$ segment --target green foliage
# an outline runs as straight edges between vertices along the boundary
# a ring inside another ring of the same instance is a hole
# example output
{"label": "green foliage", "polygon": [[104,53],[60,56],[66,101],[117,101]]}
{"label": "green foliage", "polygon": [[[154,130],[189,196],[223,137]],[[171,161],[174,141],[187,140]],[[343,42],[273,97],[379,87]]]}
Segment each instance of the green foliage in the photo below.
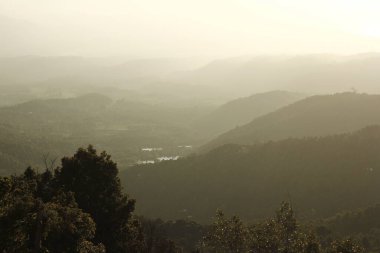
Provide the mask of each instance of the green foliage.
{"label": "green foliage", "polygon": [[351,239],[341,239],[335,240],[330,244],[323,247],[320,241],[314,232],[306,227],[299,224],[296,218],[292,206],[287,202],[283,202],[275,217],[253,225],[246,225],[236,215],[230,218],[226,218],[223,212],[218,210],[214,222],[210,227],[207,235],[199,252],[236,253],[330,253],[363,253],[364,251],[360,244]]}
{"label": "green foliage", "polygon": [[207,252],[234,253],[246,253],[250,252],[255,253],[319,253],[320,249],[319,243],[313,233],[302,229],[298,225],[291,207],[289,203],[283,203],[281,207],[278,211],[276,217],[250,226],[246,225],[235,215],[230,218],[226,218],[222,211],[218,211],[215,218],[215,222],[212,224],[208,234],[205,238],[203,250]]}
{"label": "green foliage", "polygon": [[357,234],[362,233],[370,233],[373,228],[380,229],[380,219],[379,215],[380,211],[380,204],[376,204],[368,207],[355,210],[347,211],[343,211],[331,217],[324,220],[324,224],[331,230],[341,235],[348,235],[353,233]]}
{"label": "green foliage", "polygon": [[254,225],[248,226],[243,223],[236,215],[230,218],[226,218],[222,211],[217,212],[214,223],[210,227],[208,235],[205,237],[203,250],[207,252],[236,253],[240,252],[269,253],[320,253],[320,246],[313,233],[302,230],[297,223],[292,209],[289,203],[283,203],[281,207],[278,211],[276,217]]}
{"label": "green foliage", "polygon": [[94,246],[94,244],[88,241],[82,241],[79,246],[78,248],[78,252],[81,253],[105,253],[106,251],[104,246],[102,245],[100,245]]}
{"label": "green foliage", "polygon": [[364,253],[364,249],[354,241],[351,239],[345,239],[343,240],[338,240],[333,242],[329,251],[329,253]]}
{"label": "green foliage", "polygon": [[79,207],[84,211],[90,214],[97,226],[97,229],[94,240],[105,245],[108,252],[125,252],[126,249],[137,251],[142,247],[142,239],[138,228],[139,224],[130,219],[134,209],[135,201],[130,199],[122,191],[119,178],[117,177],[118,173],[117,165],[112,161],[110,156],[105,152],[98,154],[91,145],[86,149],[80,149],[75,153],[73,157],[66,157],[62,159],[62,166],[55,171],[55,183],[66,192],[73,192]]}
{"label": "green foliage", "polygon": [[246,250],[248,237],[248,230],[241,220],[237,216],[233,216],[230,218],[226,218],[224,214],[221,210],[218,210],[216,214],[215,220],[211,226],[210,230],[208,234],[205,238],[206,249],[211,252],[226,253],[234,253],[243,252]]}
{"label": "green foliage", "polygon": [[380,205],[378,204],[364,208],[341,212],[329,218],[319,221],[313,222],[317,228],[317,232],[324,244],[329,243],[339,237],[353,237],[362,244],[366,252],[376,252],[376,249],[380,249],[380,219],[379,215],[380,209]]}
{"label": "green foliage", "polygon": [[290,204],[285,201],[277,212],[275,217],[264,222],[251,226],[250,231],[251,234],[250,247],[251,252],[266,253],[276,252],[283,253],[320,253],[320,245],[314,233],[305,228],[300,226],[297,221],[293,210]]}
{"label": "green foliage", "polygon": [[57,168],[53,173],[48,170],[40,174],[29,168],[20,176],[14,176],[7,178],[2,178],[0,190],[1,198],[0,226],[2,230],[0,244],[6,252],[17,252],[24,251],[43,252],[47,250],[51,252],[81,252],[95,253],[108,251],[112,253],[127,252],[142,252],[144,247],[144,238],[138,221],[132,217],[135,201],[130,199],[122,192],[119,180],[117,176],[118,171],[116,165],[105,152],[98,155],[94,147],[90,146],[86,149],[81,149],[72,157],[62,158],[62,166]]}
{"label": "green foliage", "polygon": [[46,174],[37,174],[32,169],[28,168],[22,176],[14,176],[7,178],[1,178],[0,185],[1,192],[0,213],[0,251],[5,252],[60,252],[64,253],[69,252],[82,252],[83,245],[86,244],[91,251],[86,251],[91,253],[100,252],[104,252],[104,247],[100,244],[96,245],[91,242],[94,237],[96,226],[91,216],[80,209],[75,201],[74,194],[67,192],[58,192],[51,198],[41,195],[39,190],[44,182]]}
{"label": "green foliage", "polygon": [[[227,217],[222,211],[218,211],[212,224],[206,228],[189,221],[164,222],[160,220],[150,220],[135,217],[133,213],[135,202],[122,192],[117,166],[106,152],[99,153],[90,145],[87,149],[80,148],[72,157],[62,158],[62,165],[53,171],[49,170],[39,173],[28,167],[21,176],[0,177],[0,252],[15,253],[21,252],[34,253],[56,252],[61,253],[122,253],[126,252],[147,253],[172,253],[193,252],[194,247],[199,246],[198,252],[213,253],[353,253],[376,252],[377,243],[373,244],[374,239],[362,233],[372,233],[376,238],[377,214],[377,205],[360,211],[341,214],[326,220],[315,230],[300,223],[296,218],[295,212],[290,203],[284,202],[273,217],[250,225],[246,224],[237,216]],[[343,238],[344,233],[357,233],[357,240]],[[200,244],[196,243],[204,232],[207,231]],[[336,235],[330,231],[336,227]],[[369,227],[372,220],[373,226]]]}
{"label": "green foliage", "polygon": [[154,251],[161,252],[156,249],[161,248],[162,242],[166,241],[169,245],[173,243],[176,245],[177,251],[189,252],[193,252],[197,248],[198,244],[201,240],[207,230],[206,227],[189,220],[165,221],[158,219],[154,220],[150,219],[147,219],[143,217],[138,217],[141,221],[144,233],[145,238],[146,250],[148,252]]}

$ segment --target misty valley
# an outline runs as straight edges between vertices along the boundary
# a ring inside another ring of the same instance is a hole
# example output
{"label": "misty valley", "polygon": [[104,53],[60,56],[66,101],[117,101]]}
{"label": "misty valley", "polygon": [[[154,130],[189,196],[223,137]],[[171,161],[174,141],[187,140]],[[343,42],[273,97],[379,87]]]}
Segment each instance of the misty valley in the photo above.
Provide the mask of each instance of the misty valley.
{"label": "misty valley", "polygon": [[380,57],[377,53],[344,57],[319,56],[269,57],[224,59],[203,64],[169,59],[141,60],[118,64],[73,57],[36,57],[2,58],[0,62],[0,250],[5,253],[22,252],[102,253],[106,252],[167,253],[192,252],[241,253],[335,253],[380,252],[380,87],[379,83]]}

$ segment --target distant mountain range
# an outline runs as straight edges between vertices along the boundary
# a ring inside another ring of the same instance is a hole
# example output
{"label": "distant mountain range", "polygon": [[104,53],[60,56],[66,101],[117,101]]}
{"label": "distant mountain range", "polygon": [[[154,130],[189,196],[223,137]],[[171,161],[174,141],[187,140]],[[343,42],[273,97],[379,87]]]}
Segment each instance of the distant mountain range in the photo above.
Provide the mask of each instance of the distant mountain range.
{"label": "distant mountain range", "polygon": [[329,55],[274,56],[239,57],[216,60],[204,66],[194,70],[185,72],[179,80],[183,82],[207,86],[212,86],[219,90],[224,90],[235,96],[244,96],[244,94],[249,94],[271,90],[286,90],[309,93],[326,93],[350,91],[356,88],[359,92],[380,93],[380,87],[378,83],[378,74],[380,71],[380,54],[376,53],[368,53],[349,56]]}
{"label": "distant mountain range", "polygon": [[240,57],[215,60],[208,63],[205,59],[189,58],[128,59],[106,58],[90,58],[70,56],[45,57],[33,56],[0,58],[0,91],[4,92],[2,86],[17,85],[27,90],[33,87],[30,98],[47,98],[34,96],[43,89],[49,93],[82,95],[91,91],[98,92],[101,86],[104,95],[113,95],[119,98],[127,94],[108,91],[115,88],[131,90],[135,93],[156,100],[169,102],[174,100],[177,104],[184,103],[221,105],[235,98],[275,90],[284,90],[310,94],[321,94],[352,91],[372,93],[380,93],[377,76],[380,71],[380,53],[369,53],[349,56],[324,55]]}

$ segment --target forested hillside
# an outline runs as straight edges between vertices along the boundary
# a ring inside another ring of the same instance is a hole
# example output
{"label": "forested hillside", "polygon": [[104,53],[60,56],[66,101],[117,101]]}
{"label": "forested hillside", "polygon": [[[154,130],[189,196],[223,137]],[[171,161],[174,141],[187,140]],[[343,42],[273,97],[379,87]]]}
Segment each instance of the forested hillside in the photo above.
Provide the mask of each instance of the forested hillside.
{"label": "forested hillside", "polygon": [[195,122],[195,126],[198,132],[203,134],[207,134],[207,136],[216,136],[234,128],[248,123],[254,119],[302,99],[306,97],[306,95],[298,93],[283,91],[271,91],[252,95],[252,96],[240,98],[229,102],[219,107],[199,120]]}
{"label": "forested hillside", "polygon": [[[29,167],[21,174],[0,178],[0,251],[5,252],[18,252],[33,253],[37,252],[76,253],[111,253],[128,252],[145,253],[236,252],[269,252],[352,253],[375,252],[380,244],[368,233],[357,235],[355,231],[345,230],[348,235],[355,235],[355,239],[341,237],[333,233],[338,231],[329,230],[332,224],[343,226],[339,217],[316,223],[312,226],[297,219],[296,210],[290,202],[283,202],[274,215],[262,220],[248,223],[243,221],[240,217],[227,215],[221,210],[217,210],[214,218],[210,219],[211,225],[201,225],[189,220],[163,221],[158,219],[154,220],[137,215],[134,211],[136,200],[123,193],[118,176],[118,168],[105,151],[98,153],[91,145],[86,148],[80,148],[72,157],[64,157],[56,168],[50,168],[40,172]],[[371,209],[367,209],[363,215],[345,215],[343,225],[365,224],[365,228],[378,228],[375,222],[371,227],[364,223],[373,219]]]}
{"label": "forested hillside", "polygon": [[335,215],[324,220],[324,225],[332,231],[337,234],[341,236],[346,236],[354,234],[360,235],[371,234],[373,238],[379,238],[380,234],[380,219],[379,215],[380,209],[380,204],[376,204],[363,208],[356,209],[343,211]]}
{"label": "forested hillside", "polygon": [[202,147],[201,150],[205,151],[228,143],[243,144],[251,144],[275,140],[285,139],[291,137],[320,136],[354,131],[367,126],[375,124],[380,124],[380,115],[377,110],[380,106],[380,95],[374,95],[351,93],[340,93],[332,95],[322,95],[309,97],[300,101],[258,118],[245,125],[238,127],[219,136]]}
{"label": "forested hillside", "polygon": [[189,218],[204,222],[210,217],[215,209],[220,208],[229,213],[235,213],[249,220],[266,217],[281,200],[289,199],[305,218],[329,217],[342,210],[358,208],[380,202],[379,192],[380,168],[380,127],[374,126],[349,134],[299,139],[292,139],[249,146],[243,145],[225,145],[202,155],[192,156],[180,160],[153,165],[137,166],[122,173],[121,177],[128,192],[141,201],[137,211],[150,217],[160,217],[166,219]]}

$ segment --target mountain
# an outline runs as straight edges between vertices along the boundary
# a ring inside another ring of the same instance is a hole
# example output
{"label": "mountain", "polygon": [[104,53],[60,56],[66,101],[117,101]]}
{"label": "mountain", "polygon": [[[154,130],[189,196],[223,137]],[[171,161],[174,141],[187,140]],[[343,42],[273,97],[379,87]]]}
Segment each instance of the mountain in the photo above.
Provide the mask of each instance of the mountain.
{"label": "mountain", "polygon": [[237,99],[224,104],[195,123],[195,127],[201,132],[207,132],[207,136],[215,136],[232,129],[238,126],[246,124],[256,118],[302,99],[307,96],[303,94],[283,91],[271,91]]}
{"label": "mountain", "polygon": [[[158,81],[163,77],[177,71],[185,71],[199,65],[199,61],[191,59],[164,58],[142,59],[126,59],[126,60],[114,58],[91,58],[72,56],[43,57],[39,56],[25,56],[23,57],[0,57],[0,84],[29,84],[34,86],[38,83],[49,81],[51,86],[55,86],[55,82],[67,79],[84,84],[88,83],[103,84],[103,86],[108,86],[117,84],[130,85],[139,85],[136,83],[146,83]],[[23,75],[18,74],[22,71]],[[74,84],[65,84],[69,86]]]}
{"label": "mountain", "polygon": [[93,120],[98,112],[105,109],[112,101],[108,98],[104,96],[96,94],[89,94],[78,98],[62,99],[35,100],[13,106],[3,107],[0,108],[0,172],[1,175],[7,175],[22,171],[28,166],[43,167],[43,156],[49,155],[49,159],[54,159],[69,154],[75,150],[75,145],[86,145],[83,141],[89,133],[93,132],[96,125]]}
{"label": "mountain", "polygon": [[121,175],[125,188],[130,195],[139,200],[137,204],[138,213],[150,217],[160,217],[164,219],[182,218],[205,222],[213,215],[216,209],[220,208],[228,213],[237,214],[245,219],[252,220],[269,216],[278,203],[289,199],[302,218],[310,218],[329,217],[343,210],[349,210],[380,203],[380,197],[378,193],[380,189],[380,126],[373,126],[353,133],[320,137],[286,140],[248,146],[240,145],[225,145],[202,155],[195,155],[175,161],[163,162],[158,164],[136,166],[125,171]]}
{"label": "mountain", "polygon": [[[0,13],[0,34],[2,34],[2,45],[0,49],[0,56],[12,56],[22,54],[27,55],[32,53],[36,54],[40,54],[43,52],[49,52],[49,42],[52,42],[51,39],[52,36],[47,36],[48,34],[44,26],[31,22],[22,19],[18,19],[5,16]],[[57,30],[54,35],[60,34]]]}
{"label": "mountain", "polygon": [[204,104],[219,105],[233,98],[229,95],[223,95],[219,92],[215,92],[214,88],[172,81],[168,81],[166,77],[178,71],[183,71],[194,68],[202,64],[203,60],[199,60],[195,58],[164,58],[142,59],[102,58],[92,58],[69,56],[43,57],[34,56],[26,56],[22,57],[0,57],[0,106],[12,105],[35,99],[64,98],[79,96],[91,92],[103,94],[115,99],[143,100],[147,102],[174,104],[178,106],[184,106]]}
{"label": "mountain", "polygon": [[201,150],[210,150],[214,148],[228,143],[245,144],[250,144],[272,140],[278,140],[290,137],[319,136],[354,131],[369,125],[376,124],[380,124],[380,116],[379,112],[380,104],[380,95],[373,95],[350,93],[339,93],[341,94],[312,96],[280,109],[276,111],[255,119],[244,126],[238,127],[219,136],[210,142],[204,145]]}
{"label": "mountain", "polygon": [[380,88],[377,77],[380,70],[380,54],[376,53],[368,53],[348,56],[332,55],[324,54],[292,56],[265,56],[229,58],[216,60],[206,65],[194,70],[183,73],[182,79],[178,77],[183,82],[214,87],[218,90],[228,90],[231,95],[238,96],[271,90],[294,90],[299,92],[314,93],[318,94],[349,91],[353,89],[357,89],[361,92],[376,93],[380,93]]}

